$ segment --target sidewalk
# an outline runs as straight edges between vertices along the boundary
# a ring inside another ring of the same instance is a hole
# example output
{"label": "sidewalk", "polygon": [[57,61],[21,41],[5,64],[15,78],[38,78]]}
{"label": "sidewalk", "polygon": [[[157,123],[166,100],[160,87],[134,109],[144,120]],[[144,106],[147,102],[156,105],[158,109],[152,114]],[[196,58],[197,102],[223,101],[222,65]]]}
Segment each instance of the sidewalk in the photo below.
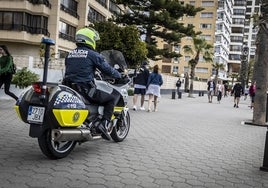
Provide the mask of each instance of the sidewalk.
{"label": "sidewalk", "polygon": [[60,160],[50,160],[43,156],[38,146],[37,140],[28,136],[29,126],[19,120],[13,108],[14,101],[0,99],[0,149],[0,188],[31,187],[71,188],[75,187],[128,188],[169,188],[208,187],[215,188],[219,187],[226,188],[268,187],[268,173],[258,170],[263,163],[266,128],[262,127],[242,124],[252,119],[252,112],[247,105],[251,102],[242,100],[239,108],[233,108],[233,97],[223,98],[221,104],[216,103],[216,97],[213,98],[213,103],[208,103],[207,95],[200,97],[196,94],[194,98],[190,98],[184,92],[181,99],[171,99],[171,95],[164,95],[160,98],[158,112],[132,111],[132,97],[129,98],[131,128],[127,139],[120,143],[109,142],[104,140],[98,140],[78,145],[68,157]]}

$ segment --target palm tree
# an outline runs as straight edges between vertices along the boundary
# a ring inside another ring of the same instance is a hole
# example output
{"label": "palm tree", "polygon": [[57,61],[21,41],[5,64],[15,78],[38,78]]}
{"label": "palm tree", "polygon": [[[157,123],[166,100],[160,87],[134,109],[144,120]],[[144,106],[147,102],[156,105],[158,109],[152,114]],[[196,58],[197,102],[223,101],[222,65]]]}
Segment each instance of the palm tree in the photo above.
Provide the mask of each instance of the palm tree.
{"label": "palm tree", "polygon": [[267,75],[268,67],[268,30],[267,26],[268,14],[268,2],[266,1],[262,1],[261,8],[261,13],[259,18],[258,25],[259,30],[257,35],[256,44],[256,61],[254,66],[253,81],[256,81],[256,92],[254,104],[253,117],[253,123],[256,124],[261,125],[265,125],[266,121],[266,115],[267,91],[268,73]]}
{"label": "palm tree", "polygon": [[222,63],[216,62],[212,64],[212,66],[216,72],[214,82],[215,80],[215,84],[219,83],[218,82],[218,78],[219,72],[221,70],[225,70],[225,65]]}
{"label": "palm tree", "polygon": [[234,72],[233,72],[229,75],[232,79],[231,83],[232,82],[231,86],[232,85],[233,87],[234,83],[234,79],[236,78],[237,79],[239,75],[238,73]]}
{"label": "palm tree", "polygon": [[213,58],[213,53],[212,51],[213,47],[212,45],[207,43],[205,39],[203,38],[194,37],[193,40],[193,46],[191,45],[187,45],[183,46],[184,52],[187,53],[188,53],[193,55],[193,58],[188,62],[190,67],[190,80],[191,78],[190,84],[189,97],[192,97],[193,95],[193,81],[195,77],[195,69],[199,61],[200,56],[203,55],[203,60],[204,58],[205,62],[212,62]]}

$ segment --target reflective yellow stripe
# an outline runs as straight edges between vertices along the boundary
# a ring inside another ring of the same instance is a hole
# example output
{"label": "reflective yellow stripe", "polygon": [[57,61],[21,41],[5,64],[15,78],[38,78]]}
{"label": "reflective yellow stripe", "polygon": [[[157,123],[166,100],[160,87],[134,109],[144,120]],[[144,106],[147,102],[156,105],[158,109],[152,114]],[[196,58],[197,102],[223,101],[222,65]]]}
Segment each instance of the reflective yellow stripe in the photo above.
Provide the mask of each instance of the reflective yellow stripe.
{"label": "reflective yellow stripe", "polygon": [[15,105],[14,108],[19,118],[22,120],[22,118],[19,110],[19,106]]}
{"label": "reflective yellow stripe", "polygon": [[79,126],[84,122],[88,115],[88,110],[69,109],[68,109],[53,109],[53,113],[57,120],[60,126],[65,127],[74,127]]}

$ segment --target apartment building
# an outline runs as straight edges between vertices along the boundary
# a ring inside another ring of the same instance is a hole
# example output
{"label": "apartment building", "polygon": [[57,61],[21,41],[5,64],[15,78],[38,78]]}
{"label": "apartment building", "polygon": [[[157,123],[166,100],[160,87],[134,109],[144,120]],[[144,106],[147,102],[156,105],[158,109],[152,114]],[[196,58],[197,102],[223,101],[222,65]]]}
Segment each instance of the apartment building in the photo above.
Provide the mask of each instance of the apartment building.
{"label": "apartment building", "polygon": [[[219,70],[219,78],[223,80],[226,80],[228,75],[227,72],[228,70],[229,50],[231,39],[231,25],[233,21],[232,19],[233,13],[233,4],[234,4],[233,0],[220,0],[222,1],[218,1],[217,11],[216,24],[215,33],[214,52],[214,63],[224,64],[224,70]],[[213,75],[216,72],[212,72]]]}
{"label": "apartment building", "polygon": [[233,22],[231,26],[232,27],[231,40],[230,46],[229,65],[229,70],[231,74],[231,72],[235,72],[239,73],[241,61],[240,57],[243,45],[244,31],[245,24],[246,8],[247,2],[243,0],[234,0],[233,13]]}
{"label": "apartment building", "polygon": [[[253,28],[253,22],[252,15],[259,12],[260,4],[260,0],[186,0],[181,2],[204,8],[204,10],[200,12],[194,17],[183,17],[180,21],[186,25],[190,24],[194,25],[196,31],[201,31],[202,33],[201,37],[204,37],[208,43],[214,45],[214,58],[213,63],[219,63],[224,64],[225,70],[220,70],[219,74],[219,78],[223,80],[230,80],[230,75],[233,73],[240,73],[241,61],[240,57],[242,52],[242,48],[245,46],[249,47],[249,55],[248,59],[254,59],[256,47],[255,42],[257,34],[257,28]],[[192,57],[188,54],[184,54],[182,47],[187,44],[191,44],[191,38],[187,37],[182,40],[181,45],[174,46],[172,50],[183,55],[181,58],[165,59],[158,63],[162,65],[162,72],[175,75],[184,76],[185,73],[190,72],[188,62]],[[211,63],[203,62],[202,57],[196,68],[196,76],[201,80],[205,80],[215,75],[215,70],[213,70]],[[162,47],[166,47],[164,43]]]}
{"label": "apartment building", "polygon": [[[15,60],[19,67],[28,66],[29,60],[33,62],[34,66],[38,66],[42,64],[40,61],[40,44],[42,37],[49,37],[55,40],[56,45],[52,47],[55,54],[56,59],[63,58],[69,50],[75,48],[75,42],[74,44],[76,30],[89,24],[93,21],[100,21],[105,20],[111,16],[113,12],[121,11],[120,7],[109,0],[78,0],[80,1],[72,0],[0,0],[1,5],[0,8],[0,44],[4,44],[7,45]],[[50,66],[54,66],[59,61],[54,61],[55,64]],[[58,65],[62,67],[62,63]]]}
{"label": "apartment building", "polygon": [[[218,0],[185,0],[180,3],[184,4],[188,3],[196,7],[202,7],[205,9],[202,11],[197,13],[195,17],[189,16],[185,16],[179,20],[186,26],[190,24],[194,26],[196,31],[201,31],[202,33],[201,37],[205,38],[209,44],[214,45],[215,41],[215,35],[217,16],[218,12],[217,11],[218,4]],[[192,44],[192,38],[186,37],[182,39],[180,44],[173,47],[174,51],[179,53],[183,56],[179,58],[167,59],[162,60],[162,73],[168,73],[179,76],[183,77],[186,73],[190,73],[190,68],[187,62],[193,57],[189,54],[185,54],[183,50],[183,46]],[[196,76],[201,80],[207,80],[212,74],[212,63],[208,63],[203,60],[202,55],[198,64],[195,70]],[[224,59],[226,62],[227,56],[221,59]],[[229,16],[225,17],[229,19]]]}

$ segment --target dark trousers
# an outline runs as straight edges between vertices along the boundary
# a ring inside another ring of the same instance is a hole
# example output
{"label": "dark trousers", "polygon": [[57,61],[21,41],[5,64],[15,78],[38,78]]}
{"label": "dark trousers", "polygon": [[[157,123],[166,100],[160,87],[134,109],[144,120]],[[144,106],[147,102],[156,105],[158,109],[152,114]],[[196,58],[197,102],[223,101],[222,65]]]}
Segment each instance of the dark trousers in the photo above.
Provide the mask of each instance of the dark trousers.
{"label": "dark trousers", "polygon": [[180,88],[180,87],[177,87],[177,93],[179,96]]}
{"label": "dark trousers", "polygon": [[4,90],[5,94],[6,94],[10,96],[16,100],[19,98],[13,93],[8,90],[10,90],[10,86],[12,78],[13,75],[10,73],[5,73],[1,75],[0,76],[0,89],[4,83]]}
{"label": "dark trousers", "polygon": [[87,97],[90,102],[96,103],[101,105],[104,106],[103,118],[109,121],[110,121],[112,116],[115,104],[117,97],[119,97],[119,94],[117,94],[114,92],[112,92],[112,94],[107,93],[103,91],[97,89],[96,92],[92,98],[88,97]]}
{"label": "dark trousers", "polygon": [[110,94],[98,89],[96,89],[96,90],[92,97],[89,96],[90,91],[95,84],[93,82],[83,83],[73,83],[73,82],[66,79],[64,79],[62,84],[72,88],[78,92],[86,98],[89,102],[101,105],[104,107],[103,118],[109,121],[110,121],[113,114],[114,107],[117,100],[119,99],[120,95],[120,94],[114,91]]}
{"label": "dark trousers", "polygon": [[220,101],[221,101],[222,97],[222,92],[220,91],[218,91],[217,100]]}

